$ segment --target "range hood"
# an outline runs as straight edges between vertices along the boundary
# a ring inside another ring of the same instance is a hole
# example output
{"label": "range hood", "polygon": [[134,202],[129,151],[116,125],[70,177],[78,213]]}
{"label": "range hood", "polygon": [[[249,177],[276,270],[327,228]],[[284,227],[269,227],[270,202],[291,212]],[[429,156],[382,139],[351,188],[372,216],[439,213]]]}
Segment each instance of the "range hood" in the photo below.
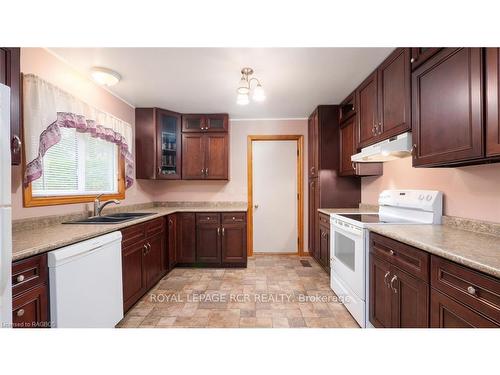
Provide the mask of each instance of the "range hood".
{"label": "range hood", "polygon": [[411,155],[412,145],[412,141],[411,132],[407,132],[388,139],[362,149],[360,153],[351,156],[351,161],[358,163],[384,162],[406,157]]}

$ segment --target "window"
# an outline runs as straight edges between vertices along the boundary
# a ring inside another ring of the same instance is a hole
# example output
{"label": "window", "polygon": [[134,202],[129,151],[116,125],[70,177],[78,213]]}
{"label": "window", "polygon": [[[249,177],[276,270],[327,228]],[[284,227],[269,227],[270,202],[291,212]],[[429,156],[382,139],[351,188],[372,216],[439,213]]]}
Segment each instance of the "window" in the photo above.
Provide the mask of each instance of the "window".
{"label": "window", "polygon": [[124,199],[123,161],[119,154],[117,145],[91,136],[89,133],[79,133],[76,129],[60,128],[61,134],[61,141],[49,149],[43,158],[43,175],[32,183],[25,193],[25,206],[31,206],[70,203],[91,202],[96,195],[104,193],[108,199],[113,198]]}

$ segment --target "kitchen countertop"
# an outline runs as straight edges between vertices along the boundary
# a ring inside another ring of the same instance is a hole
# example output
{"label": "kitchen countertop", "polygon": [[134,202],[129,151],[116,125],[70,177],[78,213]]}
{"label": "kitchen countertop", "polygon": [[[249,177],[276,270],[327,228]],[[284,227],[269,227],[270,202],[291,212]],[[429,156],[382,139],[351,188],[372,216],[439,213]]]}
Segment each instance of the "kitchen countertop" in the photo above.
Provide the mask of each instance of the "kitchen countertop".
{"label": "kitchen countertop", "polygon": [[135,210],[131,210],[126,212],[150,212],[155,214],[116,224],[57,224],[38,228],[15,231],[13,233],[13,241],[12,260],[14,261],[22,259],[85,240],[122,229],[136,224],[178,212],[247,212],[247,203],[239,205],[225,206],[216,205],[212,206],[195,206],[161,207],[161,206]]}
{"label": "kitchen countertop", "polygon": [[319,208],[318,211],[324,214],[328,215],[342,213],[356,214],[359,213],[373,213],[378,212],[378,210],[374,208]]}
{"label": "kitchen countertop", "polygon": [[387,224],[383,225],[368,225],[367,228],[371,231],[415,247],[444,258],[493,276],[500,278],[500,237],[494,235],[479,233],[461,229],[447,225],[398,225]]}

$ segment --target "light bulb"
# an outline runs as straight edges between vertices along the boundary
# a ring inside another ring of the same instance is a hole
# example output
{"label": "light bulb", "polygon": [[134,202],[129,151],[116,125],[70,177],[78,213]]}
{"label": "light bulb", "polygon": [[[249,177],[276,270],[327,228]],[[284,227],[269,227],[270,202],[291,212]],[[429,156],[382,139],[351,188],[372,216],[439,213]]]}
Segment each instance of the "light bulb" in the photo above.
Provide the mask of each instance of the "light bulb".
{"label": "light bulb", "polygon": [[250,90],[249,89],[248,81],[246,80],[244,76],[242,76],[237,89],[238,94],[244,94],[244,95],[248,94]]}
{"label": "light bulb", "polygon": [[259,83],[255,88],[253,92],[253,100],[259,102],[263,101],[267,98],[266,97],[263,87]]}
{"label": "light bulb", "polygon": [[249,98],[247,94],[238,94],[237,97],[237,101],[236,101],[238,105],[247,105],[249,102]]}

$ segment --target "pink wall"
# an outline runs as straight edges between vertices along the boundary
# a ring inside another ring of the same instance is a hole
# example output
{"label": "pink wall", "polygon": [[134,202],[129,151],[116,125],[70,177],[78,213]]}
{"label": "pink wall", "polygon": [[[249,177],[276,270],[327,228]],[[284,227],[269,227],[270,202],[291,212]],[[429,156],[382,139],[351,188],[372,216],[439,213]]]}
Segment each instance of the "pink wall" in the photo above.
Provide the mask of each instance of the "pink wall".
{"label": "pink wall", "polygon": [[377,204],[378,194],[385,189],[430,189],[444,191],[444,214],[454,216],[496,222],[500,222],[500,163],[456,168],[411,168],[412,161],[409,157],[402,159],[385,163],[383,176],[377,177],[367,177],[362,179],[362,202],[368,204]]}
{"label": "pink wall", "polygon": [[[60,87],[99,109],[109,113],[133,125],[135,121],[134,108],[124,102],[76,71],[68,65],[43,48],[21,48],[21,71],[26,74],[31,73],[35,74]],[[12,197],[13,219],[60,214],[80,211],[89,205],[79,204],[31,208],[24,208],[22,201],[21,167],[12,167]],[[127,192],[124,204],[130,204],[146,202],[150,201],[149,195],[144,191],[141,182],[137,182]]]}

